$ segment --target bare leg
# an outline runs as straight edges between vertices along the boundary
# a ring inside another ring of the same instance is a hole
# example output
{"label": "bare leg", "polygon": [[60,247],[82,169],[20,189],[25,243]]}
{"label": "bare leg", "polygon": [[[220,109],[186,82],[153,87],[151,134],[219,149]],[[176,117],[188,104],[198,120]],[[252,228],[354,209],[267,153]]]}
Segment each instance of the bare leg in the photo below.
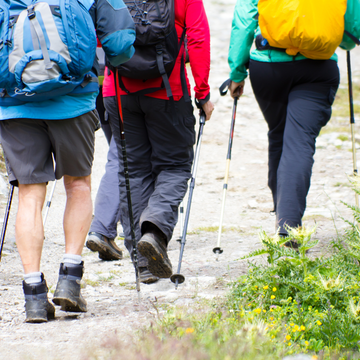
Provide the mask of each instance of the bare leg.
{"label": "bare leg", "polygon": [[81,177],[73,177],[65,175],[64,178],[64,183],[67,199],[63,222],[65,238],[65,253],[77,255],[81,255],[84,245],[86,237],[90,227],[92,216],[91,185],[91,176]]}
{"label": "bare leg", "polygon": [[23,265],[25,274],[40,271],[40,262],[42,249],[43,245],[44,235],[41,213],[45,199],[46,193],[46,183],[41,183],[39,184],[19,184],[19,202],[17,215],[16,219],[15,234],[17,246]]}

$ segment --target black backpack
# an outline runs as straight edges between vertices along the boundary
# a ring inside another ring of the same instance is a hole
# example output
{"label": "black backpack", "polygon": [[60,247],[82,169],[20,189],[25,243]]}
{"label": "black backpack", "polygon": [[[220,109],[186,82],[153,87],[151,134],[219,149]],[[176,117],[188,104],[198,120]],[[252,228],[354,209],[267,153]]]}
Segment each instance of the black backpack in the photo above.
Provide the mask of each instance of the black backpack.
{"label": "black backpack", "polygon": [[[136,31],[135,52],[132,58],[125,63],[117,67],[119,76],[119,85],[124,92],[130,93],[125,87],[121,80],[120,76],[136,79],[140,79],[145,80],[157,78],[161,76],[163,80],[161,87],[155,88],[150,88],[138,91],[136,94],[146,94],[165,88],[168,96],[172,101],[172,94],[169,81],[169,77],[174,67],[177,58],[185,37],[185,27],[179,43],[175,26],[175,11],[174,0],[125,0],[124,3],[126,4],[135,24]],[[184,70],[182,65],[181,72],[181,81],[185,96],[188,97]]]}

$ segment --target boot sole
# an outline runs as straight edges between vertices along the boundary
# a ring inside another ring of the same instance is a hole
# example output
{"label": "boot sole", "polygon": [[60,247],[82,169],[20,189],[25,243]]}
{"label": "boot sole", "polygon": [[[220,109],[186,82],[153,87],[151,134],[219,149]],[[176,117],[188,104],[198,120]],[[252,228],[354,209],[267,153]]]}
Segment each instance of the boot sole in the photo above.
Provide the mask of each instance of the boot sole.
{"label": "boot sole", "polygon": [[57,297],[52,299],[53,303],[56,305],[61,306],[60,310],[70,312],[87,312],[87,308],[86,305],[79,304],[79,303],[73,300],[63,297]]}
{"label": "boot sole", "polygon": [[39,310],[35,311],[27,311],[26,315],[26,319],[25,322],[28,323],[41,323],[46,322],[55,318],[55,312],[48,312],[45,310]]}
{"label": "boot sole", "polygon": [[172,267],[169,259],[163,257],[161,253],[150,243],[144,240],[143,240],[138,243],[138,250],[143,256],[147,258],[148,262],[148,270],[155,276],[162,278],[169,278],[172,274]]}
{"label": "boot sole", "polygon": [[140,273],[140,282],[146,284],[151,284],[157,282],[159,279],[159,277],[155,276],[149,272],[149,274],[148,275],[144,275]]}
{"label": "boot sole", "polygon": [[86,243],[86,247],[90,249],[92,251],[101,253],[108,260],[120,260],[123,258],[122,253],[120,256],[118,253],[114,253],[109,247],[103,244],[93,240],[89,239]]}

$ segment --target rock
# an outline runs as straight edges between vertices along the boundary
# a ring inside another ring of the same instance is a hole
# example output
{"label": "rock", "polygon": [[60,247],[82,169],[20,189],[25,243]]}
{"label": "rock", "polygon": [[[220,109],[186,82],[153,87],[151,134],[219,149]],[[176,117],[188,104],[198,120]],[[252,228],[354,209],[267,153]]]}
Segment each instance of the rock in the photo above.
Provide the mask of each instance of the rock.
{"label": "rock", "polygon": [[258,204],[256,200],[253,199],[253,200],[248,201],[248,208],[253,209],[254,209],[258,208]]}

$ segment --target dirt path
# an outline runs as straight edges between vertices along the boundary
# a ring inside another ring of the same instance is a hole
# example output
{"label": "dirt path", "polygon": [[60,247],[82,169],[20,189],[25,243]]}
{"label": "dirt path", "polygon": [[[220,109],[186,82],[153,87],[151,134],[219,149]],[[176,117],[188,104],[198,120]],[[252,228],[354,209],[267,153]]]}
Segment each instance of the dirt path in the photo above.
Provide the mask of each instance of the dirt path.
{"label": "dirt path", "polygon": [[[204,0],[212,32],[212,68],[210,81],[212,88],[212,97],[217,106],[213,118],[205,127],[187,240],[182,267],[186,280],[176,291],[170,280],[162,280],[155,284],[142,286],[142,301],[139,306],[134,288],[134,271],[127,254],[122,261],[104,262],[85,248],[83,254],[86,269],[83,294],[88,302],[88,312],[80,315],[73,315],[57,310],[55,321],[40,325],[24,323],[24,304],[21,283],[23,276],[22,267],[16,249],[14,237],[14,227],[17,199],[16,193],[13,203],[4,252],[0,267],[0,359],[80,359],[106,340],[116,334],[122,338],[154,319],[165,304],[190,305],[202,298],[213,298],[224,294],[226,290],[225,283],[235,278],[246,270],[246,263],[237,260],[259,245],[257,233],[262,229],[272,234],[275,229],[275,218],[269,214],[272,204],[270,191],[267,187],[267,128],[248,84],[238,107],[224,225],[228,230],[222,236],[222,246],[224,252],[216,263],[212,250],[216,243],[217,233],[213,228],[219,225],[220,208],[232,104],[230,97],[219,99],[217,87],[228,77],[227,53],[233,8],[235,0],[219,1]],[[340,117],[332,120],[326,132],[319,138],[307,211],[305,215],[305,224],[312,225],[317,222],[317,237],[322,241],[313,254],[319,253],[324,244],[336,236],[336,230],[341,231],[345,225],[340,216],[351,217],[341,201],[354,202],[354,196],[348,186],[347,175],[352,173],[351,142],[338,138],[341,133],[350,136],[348,129],[345,133],[337,132],[340,127],[348,126],[348,118]],[[42,260],[42,269],[52,292],[56,284],[58,267],[64,252],[63,236],[61,222],[65,201],[63,183],[58,182],[45,229],[46,235]],[[100,130],[96,136],[96,151],[93,172],[93,200],[103,172],[108,145]],[[360,82],[360,48],[353,52],[354,81]],[[180,245],[173,239],[170,245],[169,255],[176,269]],[[339,52],[343,86],[346,86],[345,52]],[[2,220],[7,197],[2,194],[0,217]],[[179,228],[175,228],[174,238],[179,237]]]}

